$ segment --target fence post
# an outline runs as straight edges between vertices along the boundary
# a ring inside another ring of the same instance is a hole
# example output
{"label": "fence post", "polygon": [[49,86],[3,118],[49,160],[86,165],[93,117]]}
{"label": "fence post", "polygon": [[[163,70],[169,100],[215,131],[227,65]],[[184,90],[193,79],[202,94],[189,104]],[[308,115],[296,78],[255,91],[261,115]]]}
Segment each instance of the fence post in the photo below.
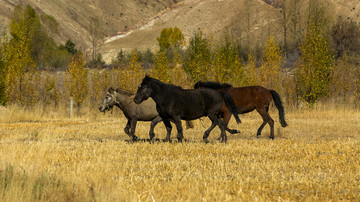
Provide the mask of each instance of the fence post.
{"label": "fence post", "polygon": [[70,97],[69,110],[69,117],[71,120],[73,109],[73,97]]}

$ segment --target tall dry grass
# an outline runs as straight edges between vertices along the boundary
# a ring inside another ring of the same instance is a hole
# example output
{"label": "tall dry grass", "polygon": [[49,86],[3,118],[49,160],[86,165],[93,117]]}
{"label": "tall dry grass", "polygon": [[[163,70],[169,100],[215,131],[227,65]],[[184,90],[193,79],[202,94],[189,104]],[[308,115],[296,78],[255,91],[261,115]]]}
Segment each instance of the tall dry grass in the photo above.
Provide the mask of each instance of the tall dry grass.
{"label": "tall dry grass", "polygon": [[[118,109],[104,115],[99,112],[93,112],[70,119],[64,113],[38,115],[37,111],[27,112],[16,107],[0,108],[0,201],[7,201],[175,201],[259,201],[318,200],[322,201],[355,200],[360,199],[360,113],[357,109],[333,107],[321,105],[310,109],[286,109],[287,128],[280,128],[277,111],[272,107],[271,114],[275,121],[275,140],[269,140],[269,127],[265,126],[261,139],[256,139],[256,131],[263,120],[255,111],[241,116],[242,122],[239,126],[232,119],[229,126],[240,130],[242,134],[228,135],[228,144],[222,144],[217,141],[220,131],[216,128],[210,135],[210,144],[202,143],[202,134],[211,123],[205,118],[194,122],[196,128],[184,130],[184,136],[188,141],[182,144],[172,143],[160,143],[150,144],[146,142],[131,143],[125,142],[128,138],[123,131],[126,121]],[[142,138],[148,138],[149,122],[139,122],[135,133]],[[165,138],[165,129],[162,123],[155,128],[156,137]],[[176,140],[176,131],[174,127],[172,137]]]}

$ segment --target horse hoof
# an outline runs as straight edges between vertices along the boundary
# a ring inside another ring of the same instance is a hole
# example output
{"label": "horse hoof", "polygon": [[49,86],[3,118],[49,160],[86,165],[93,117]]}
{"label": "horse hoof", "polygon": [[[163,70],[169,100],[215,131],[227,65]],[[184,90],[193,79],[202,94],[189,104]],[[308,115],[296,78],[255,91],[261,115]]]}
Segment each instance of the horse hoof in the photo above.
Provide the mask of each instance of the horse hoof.
{"label": "horse hoof", "polygon": [[171,140],[169,139],[164,139],[161,141],[166,142],[172,143],[171,142]]}
{"label": "horse hoof", "polygon": [[257,139],[259,139],[261,135],[257,135]]}
{"label": "horse hoof", "polygon": [[269,138],[273,140],[274,140],[274,136],[270,136]]}

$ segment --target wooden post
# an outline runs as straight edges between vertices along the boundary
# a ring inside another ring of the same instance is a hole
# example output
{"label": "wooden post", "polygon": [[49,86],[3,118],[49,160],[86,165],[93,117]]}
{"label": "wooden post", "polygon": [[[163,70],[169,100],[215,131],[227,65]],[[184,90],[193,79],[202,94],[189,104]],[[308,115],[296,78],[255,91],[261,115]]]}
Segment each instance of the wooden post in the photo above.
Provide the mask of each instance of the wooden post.
{"label": "wooden post", "polygon": [[70,97],[69,110],[69,118],[71,119],[72,118],[73,106],[73,97]]}

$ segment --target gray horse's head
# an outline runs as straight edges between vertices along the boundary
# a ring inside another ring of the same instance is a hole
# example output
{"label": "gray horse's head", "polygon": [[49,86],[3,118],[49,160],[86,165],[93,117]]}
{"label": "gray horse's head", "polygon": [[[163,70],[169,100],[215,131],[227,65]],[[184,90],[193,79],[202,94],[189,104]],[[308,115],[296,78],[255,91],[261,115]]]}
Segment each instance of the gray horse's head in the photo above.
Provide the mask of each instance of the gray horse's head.
{"label": "gray horse's head", "polygon": [[105,95],[103,101],[101,103],[99,108],[100,112],[101,112],[105,113],[106,111],[111,110],[116,103],[116,92],[111,86],[108,90],[108,91]]}

